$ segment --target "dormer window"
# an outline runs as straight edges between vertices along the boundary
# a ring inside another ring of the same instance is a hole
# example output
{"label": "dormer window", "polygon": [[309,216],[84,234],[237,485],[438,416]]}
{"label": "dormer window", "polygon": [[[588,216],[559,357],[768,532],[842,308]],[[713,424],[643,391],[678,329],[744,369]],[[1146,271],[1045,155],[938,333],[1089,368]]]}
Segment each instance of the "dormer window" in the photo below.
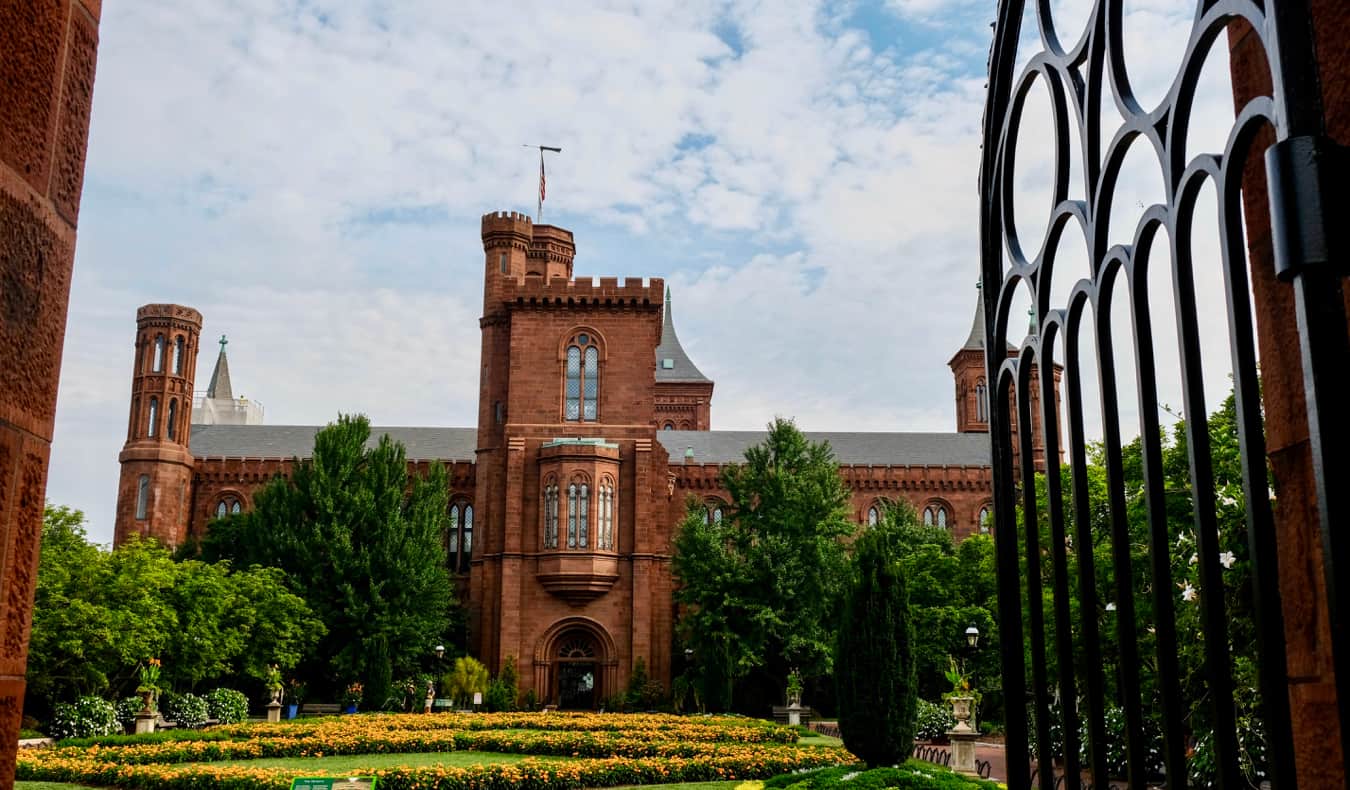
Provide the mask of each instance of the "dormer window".
{"label": "dormer window", "polygon": [[598,417],[598,372],[599,350],[593,336],[585,332],[580,332],[571,338],[566,350],[565,361],[565,401],[564,416],[567,421],[596,421]]}

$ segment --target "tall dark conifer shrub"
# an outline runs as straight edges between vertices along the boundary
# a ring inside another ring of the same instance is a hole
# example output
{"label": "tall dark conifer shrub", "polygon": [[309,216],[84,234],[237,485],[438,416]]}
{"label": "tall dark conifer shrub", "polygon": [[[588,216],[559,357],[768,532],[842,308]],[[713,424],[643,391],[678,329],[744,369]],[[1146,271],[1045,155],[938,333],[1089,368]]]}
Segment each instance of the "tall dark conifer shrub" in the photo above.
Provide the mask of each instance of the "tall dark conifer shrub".
{"label": "tall dark conifer shrub", "polygon": [[914,742],[917,694],[912,647],[913,633],[908,611],[908,595],[899,558],[896,530],[883,524],[868,531],[855,544],[852,585],[847,594],[843,621],[839,631],[835,667],[840,727],[845,746],[871,767],[898,764],[910,755]]}

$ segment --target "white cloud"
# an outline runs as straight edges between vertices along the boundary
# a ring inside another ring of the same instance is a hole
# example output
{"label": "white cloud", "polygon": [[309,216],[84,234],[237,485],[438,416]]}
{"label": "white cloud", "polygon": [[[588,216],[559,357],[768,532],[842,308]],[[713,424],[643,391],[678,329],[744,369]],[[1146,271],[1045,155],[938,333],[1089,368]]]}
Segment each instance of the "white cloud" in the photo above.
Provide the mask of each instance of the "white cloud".
{"label": "white cloud", "polygon": [[[207,338],[228,332],[235,387],[266,405],[270,423],[321,423],[341,411],[367,411],[378,424],[474,424],[482,263],[476,221],[485,210],[532,207],[537,189],[537,156],[521,144],[561,144],[564,153],[549,160],[547,219],[578,230],[578,274],[666,276],[675,288],[681,337],[699,366],[717,381],[714,428],[756,428],[778,413],[818,430],[949,430],[953,423],[949,358],[968,330],[977,275],[979,129],[989,7],[960,0],[896,0],[889,5],[906,24],[918,20],[917,47],[877,46],[845,21],[847,9],[803,0],[766,9],[748,0],[498,6],[417,1],[393,5],[239,1],[120,5],[104,13],[83,214],[49,496],[87,510],[98,538],[110,539],[117,452],[124,440],[135,307],[150,300],[186,303],[204,312]],[[214,355],[206,353],[197,374],[204,385]],[[1149,25],[1167,10],[1150,6]]]}

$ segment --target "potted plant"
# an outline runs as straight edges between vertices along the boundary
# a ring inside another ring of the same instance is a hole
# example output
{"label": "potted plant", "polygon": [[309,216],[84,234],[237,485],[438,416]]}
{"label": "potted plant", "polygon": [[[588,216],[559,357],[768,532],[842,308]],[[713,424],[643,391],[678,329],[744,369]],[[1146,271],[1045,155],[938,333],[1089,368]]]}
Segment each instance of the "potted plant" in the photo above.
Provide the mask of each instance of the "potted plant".
{"label": "potted plant", "polygon": [[800,707],[803,686],[799,672],[794,668],[788,673],[786,686],[787,702],[789,707]]}
{"label": "potted plant", "polygon": [[298,707],[302,704],[307,691],[306,685],[297,678],[292,678],[288,684],[286,698],[288,700],[287,711],[287,719],[295,719],[298,715]]}
{"label": "potted plant", "polygon": [[140,713],[147,716],[154,714],[156,698],[161,689],[159,685],[162,667],[161,661],[157,658],[149,658],[138,668],[139,682],[136,690],[142,701],[142,707]]}
{"label": "potted plant", "polygon": [[275,663],[268,666],[265,684],[271,698],[271,702],[280,704],[283,690],[282,676],[278,666]]}
{"label": "potted plant", "polygon": [[354,682],[346,688],[343,696],[344,710],[345,713],[353,714],[357,712],[359,704],[361,703],[363,694],[363,685],[358,682]]}
{"label": "potted plant", "polygon": [[944,699],[952,705],[953,717],[957,720],[952,732],[964,732],[973,731],[971,723],[975,707],[980,697],[978,691],[973,690],[970,683],[969,676],[965,673],[963,663],[959,663],[955,658],[951,658],[949,668],[946,672],[946,678],[952,685],[952,690],[944,695]]}

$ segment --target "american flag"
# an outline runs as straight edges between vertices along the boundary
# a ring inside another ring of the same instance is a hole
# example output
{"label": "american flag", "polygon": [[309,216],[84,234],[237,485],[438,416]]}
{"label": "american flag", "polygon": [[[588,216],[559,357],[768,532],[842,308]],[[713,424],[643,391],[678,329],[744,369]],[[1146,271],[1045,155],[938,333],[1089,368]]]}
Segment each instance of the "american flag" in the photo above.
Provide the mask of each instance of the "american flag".
{"label": "american flag", "polygon": [[545,170],[544,163],[543,151],[541,148],[540,155],[540,165],[539,188],[539,200],[541,204],[545,200],[546,186]]}

